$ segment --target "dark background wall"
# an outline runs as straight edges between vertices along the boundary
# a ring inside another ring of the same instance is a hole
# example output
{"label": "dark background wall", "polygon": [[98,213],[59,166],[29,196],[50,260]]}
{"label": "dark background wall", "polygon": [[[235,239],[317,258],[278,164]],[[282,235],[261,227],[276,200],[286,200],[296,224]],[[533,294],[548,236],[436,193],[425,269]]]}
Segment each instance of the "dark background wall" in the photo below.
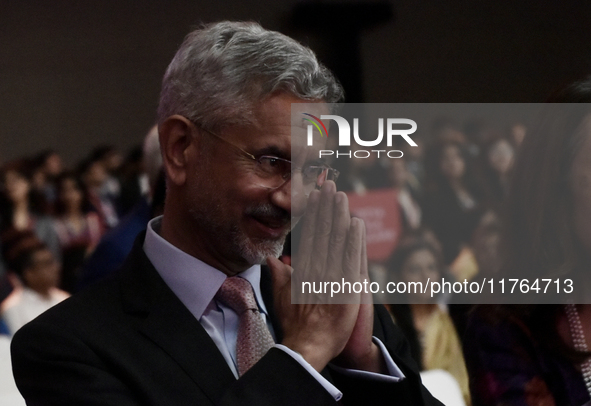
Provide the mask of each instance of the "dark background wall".
{"label": "dark background wall", "polygon": [[[339,70],[358,67],[360,93],[354,101],[377,102],[540,102],[558,86],[591,72],[591,1],[536,1],[402,0],[382,3],[391,10],[392,18],[382,14],[382,22],[365,27],[356,38],[354,34],[370,16],[356,11],[352,20],[337,18],[337,13],[321,14],[327,5],[339,9],[339,1],[324,1],[322,5],[298,0],[222,1],[173,0],[163,1],[107,1],[90,0],[16,1],[0,0],[0,162],[48,148],[56,149],[72,165],[98,143],[112,143],[124,150],[139,142],[154,121],[161,77],[168,63],[187,32],[199,23],[227,19],[256,20],[266,27],[290,34],[307,43]],[[295,7],[319,18],[326,31],[317,30],[318,22],[299,17]],[[357,1],[354,7],[361,7],[369,2]]]}

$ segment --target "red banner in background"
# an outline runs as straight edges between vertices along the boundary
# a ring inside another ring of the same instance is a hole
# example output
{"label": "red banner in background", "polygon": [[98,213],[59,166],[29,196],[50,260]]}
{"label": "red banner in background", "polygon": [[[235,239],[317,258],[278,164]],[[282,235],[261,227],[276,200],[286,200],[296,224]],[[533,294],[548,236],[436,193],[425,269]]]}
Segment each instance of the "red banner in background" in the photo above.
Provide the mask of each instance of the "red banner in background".
{"label": "red banner in background", "polygon": [[368,261],[382,262],[388,259],[398,244],[402,231],[402,225],[396,191],[392,189],[382,189],[368,192],[360,195],[352,192],[347,194],[349,199],[351,214],[364,220],[366,228],[367,248]]}

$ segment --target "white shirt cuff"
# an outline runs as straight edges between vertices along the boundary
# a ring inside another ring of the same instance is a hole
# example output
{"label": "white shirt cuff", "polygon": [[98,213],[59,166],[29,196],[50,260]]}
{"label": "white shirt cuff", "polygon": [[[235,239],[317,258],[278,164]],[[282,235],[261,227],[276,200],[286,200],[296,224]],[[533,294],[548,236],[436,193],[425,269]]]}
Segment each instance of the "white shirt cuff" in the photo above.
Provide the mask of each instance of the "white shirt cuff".
{"label": "white shirt cuff", "polygon": [[388,371],[388,375],[372,372],[339,367],[331,364],[330,367],[343,374],[353,377],[357,377],[379,381],[384,382],[399,382],[406,378],[405,376],[393,360],[382,342],[374,336],[373,341],[380,349],[385,361]]}
{"label": "white shirt cuff", "polygon": [[294,358],[297,362],[301,364],[304,369],[313,376],[335,400],[335,401],[339,401],[343,396],[342,392],[333,385],[317,371],[304,359],[302,355],[281,344],[275,344],[274,347],[279,349],[285,352]]}

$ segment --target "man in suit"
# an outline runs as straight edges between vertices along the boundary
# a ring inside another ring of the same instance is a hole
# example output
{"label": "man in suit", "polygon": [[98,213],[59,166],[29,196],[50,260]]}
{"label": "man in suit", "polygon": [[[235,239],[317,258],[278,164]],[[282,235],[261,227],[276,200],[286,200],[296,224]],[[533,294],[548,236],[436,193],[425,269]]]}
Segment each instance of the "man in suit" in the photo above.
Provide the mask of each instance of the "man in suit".
{"label": "man in suit", "polygon": [[[318,63],[311,51],[286,36],[262,29],[258,24],[224,22],[207,26],[188,35],[165,73],[158,114],[161,150],[167,178],[167,194],[163,216],[151,221],[145,234],[140,236],[119,274],[79,294],[21,329],[12,342],[13,368],[18,387],[30,405],[277,405],[438,404],[421,384],[406,345],[384,309],[360,299],[348,304],[291,304],[291,268],[277,260],[290,227],[305,213],[297,273],[343,274],[355,279],[367,275],[363,222],[350,217],[346,195],[336,191],[335,184],[310,175],[319,169],[325,176],[333,170],[292,151],[292,132],[305,134],[304,126],[291,120],[292,103],[306,102],[306,112],[327,114],[325,103],[340,101],[343,92],[331,73]],[[247,311],[239,310],[235,302],[249,302]]]}

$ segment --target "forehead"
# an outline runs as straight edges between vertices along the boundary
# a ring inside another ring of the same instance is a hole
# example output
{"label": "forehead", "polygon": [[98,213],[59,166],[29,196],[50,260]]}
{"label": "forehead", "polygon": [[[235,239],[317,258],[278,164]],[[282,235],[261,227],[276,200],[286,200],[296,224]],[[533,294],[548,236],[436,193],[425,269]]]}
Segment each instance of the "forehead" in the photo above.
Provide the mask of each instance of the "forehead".
{"label": "forehead", "polygon": [[493,144],[491,150],[494,151],[503,151],[512,150],[512,146],[511,145],[505,138],[498,140],[497,142]]}
{"label": "forehead", "polygon": [[34,252],[33,257],[33,261],[34,263],[38,263],[45,262],[52,259],[53,257],[52,253],[46,248],[41,248]]}
{"label": "forehead", "polygon": [[444,157],[450,157],[461,156],[459,147],[453,144],[449,144],[444,146],[440,154]]}
{"label": "forehead", "polygon": [[293,147],[304,145],[307,128],[304,112],[316,115],[318,117],[329,112],[327,105],[322,102],[315,102],[305,101],[284,93],[280,93],[271,96],[255,105],[254,113],[255,121],[253,125],[243,128],[239,137],[241,142],[254,154],[260,149],[274,148],[282,151],[284,155],[291,156]]}
{"label": "forehead", "polygon": [[12,182],[18,180],[26,180],[25,176],[19,172],[13,169],[10,169],[5,173],[4,178],[5,182]]}
{"label": "forehead", "polygon": [[61,182],[61,186],[64,188],[75,188],[77,187],[77,183],[75,179],[73,178],[63,178]]}

